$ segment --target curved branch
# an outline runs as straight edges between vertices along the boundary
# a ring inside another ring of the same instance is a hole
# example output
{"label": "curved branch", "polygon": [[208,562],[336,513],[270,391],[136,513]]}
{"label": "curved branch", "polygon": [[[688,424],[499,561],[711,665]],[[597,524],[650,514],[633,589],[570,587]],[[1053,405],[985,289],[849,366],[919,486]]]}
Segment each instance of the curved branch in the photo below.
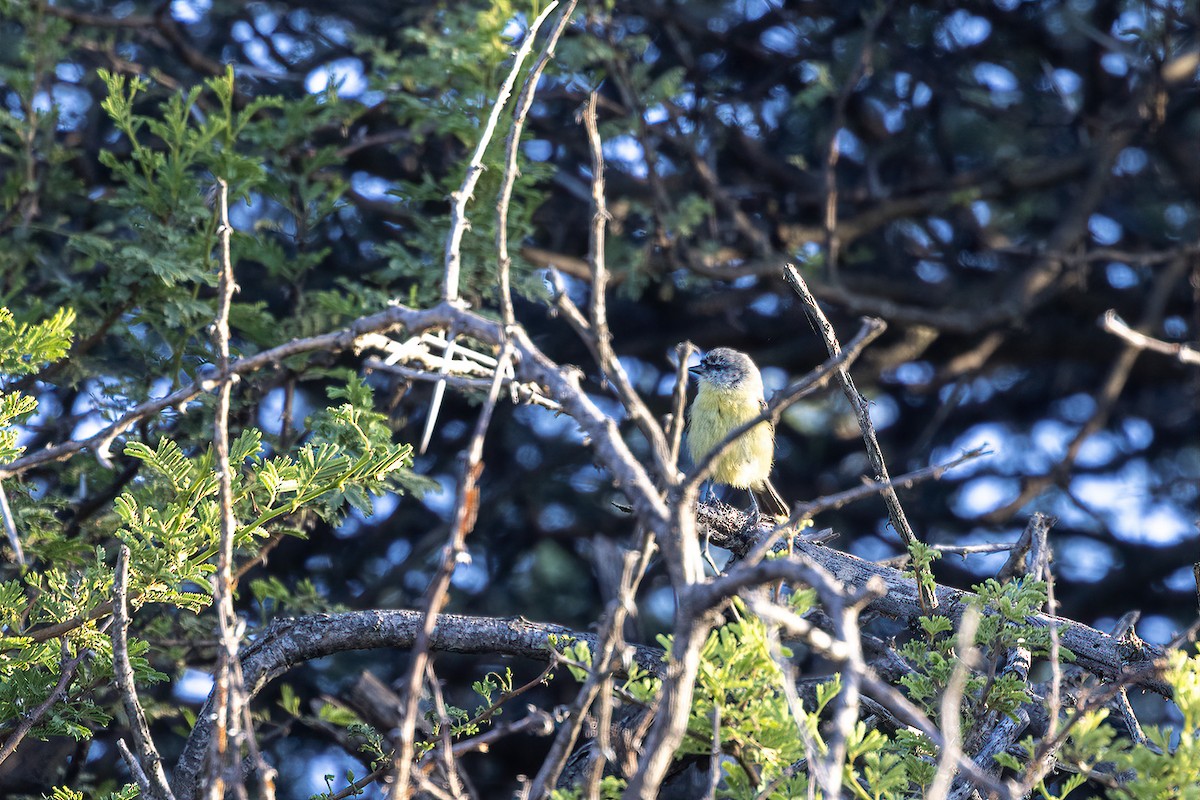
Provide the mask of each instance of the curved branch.
{"label": "curved branch", "polygon": [[[425,615],[413,610],[373,610],[332,614],[319,614],[273,621],[255,642],[243,649],[241,659],[247,697],[252,699],[260,690],[292,668],[312,660],[345,651],[413,647]],[[545,662],[552,659],[551,636],[585,642],[597,653],[598,636],[553,624],[532,622],[519,617],[502,619],[441,613],[429,640],[430,651],[517,656]],[[180,800],[194,800],[198,789],[197,778],[212,730],[212,695],[200,712],[175,769],[175,793]],[[662,650],[630,645],[629,658],[641,668],[655,674],[663,674]]]}

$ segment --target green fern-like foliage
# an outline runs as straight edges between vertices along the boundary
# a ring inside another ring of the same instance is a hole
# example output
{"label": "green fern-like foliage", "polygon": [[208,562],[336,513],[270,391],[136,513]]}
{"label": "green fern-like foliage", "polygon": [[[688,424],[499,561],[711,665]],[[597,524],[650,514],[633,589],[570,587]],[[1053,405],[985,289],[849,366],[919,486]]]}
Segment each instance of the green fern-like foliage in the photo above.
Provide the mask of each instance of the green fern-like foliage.
{"label": "green fern-like foliage", "polygon": [[[605,776],[598,787],[600,800],[620,800],[626,784],[624,780],[611,776]],[[551,800],[581,800],[585,796],[583,788],[571,788],[569,789],[555,789],[550,796]]]}
{"label": "green fern-like foliage", "polygon": [[[982,613],[974,644],[991,656],[1008,652],[1015,647],[1027,648],[1034,659],[1050,655],[1050,630],[1027,621],[1046,603],[1046,585],[1044,581],[1016,580],[1002,584],[990,579],[974,587]],[[921,634],[900,647],[900,651],[914,670],[900,679],[908,695],[931,715],[936,717],[941,695],[959,661],[956,632],[950,619],[939,614],[920,618]],[[968,675],[964,695],[964,724],[976,713],[991,711],[1011,716],[1020,705],[1029,701],[1024,680],[1018,675],[1002,674],[990,677],[974,673]],[[1075,655],[1067,648],[1059,647],[1059,659],[1073,661]]]}
{"label": "green fern-like foliage", "polygon": [[[428,138],[449,136],[461,143],[463,155],[439,174],[429,169],[418,179],[405,182],[390,192],[410,217],[401,235],[378,248],[388,265],[374,278],[390,285],[411,285],[413,292],[409,302],[425,305],[438,299],[441,285],[427,276],[439,273],[450,223],[448,197],[462,185],[469,156],[479,142],[484,123],[511,66],[513,44],[510,23],[516,13],[526,11],[527,4],[500,0],[486,4],[463,3],[431,15],[426,24],[400,32],[401,50],[389,49],[384,39],[363,36],[356,39],[357,48],[375,67],[370,86],[394,99],[399,124],[412,126],[412,146],[419,149]],[[496,215],[491,203],[474,205],[462,244],[462,295],[474,305],[494,304]],[[508,239],[517,244],[533,232],[533,216],[544,195],[538,185],[552,176],[549,166],[519,156],[520,181],[515,185],[508,217]],[[491,141],[483,158],[484,170],[474,191],[477,198],[495,198],[501,188],[506,142],[501,134]],[[513,254],[513,288],[533,297],[544,294],[541,280],[519,254]],[[447,29],[459,32],[452,38],[444,36]],[[415,60],[407,57],[414,52],[426,55]],[[527,62],[523,72],[527,75],[533,64]],[[515,86],[520,90],[523,74]]]}
{"label": "green fern-like foliage", "polygon": [[[1182,649],[1169,654],[1164,676],[1174,689],[1174,701],[1179,713],[1179,722],[1171,727],[1151,726],[1144,731],[1145,741],[1137,742],[1119,732],[1109,721],[1109,709],[1101,708],[1082,713],[1072,728],[1070,738],[1056,759],[1075,773],[1056,788],[1044,779],[1036,787],[1041,796],[1054,800],[1062,800],[1094,774],[1105,777],[1105,796],[1113,800],[1198,800],[1200,792],[1196,777],[1200,772],[1200,653],[1190,656]],[[1023,761],[1006,752],[996,759],[1011,769],[1021,770]],[[1028,761],[1034,757],[1038,744],[1030,737],[1019,744]]]}
{"label": "green fern-like foliage", "polygon": [[[841,690],[840,674],[817,686],[813,706],[789,705],[782,681],[788,680],[778,661],[791,655],[787,649],[774,644],[768,625],[736,604],[737,618],[714,630],[703,648],[687,735],[676,756],[706,756],[712,752],[713,718],[720,712],[719,739],[723,773],[717,796],[730,799],[824,797],[809,775],[807,763],[828,753],[820,716]],[[1145,742],[1134,742],[1109,724],[1105,708],[1082,714],[1057,760],[1076,773],[1039,782],[1037,794],[1050,800],[1065,798],[1095,771],[1110,776],[1106,796],[1114,800],[1200,798],[1195,779],[1200,763],[1200,657],[1174,651],[1163,676],[1173,687],[1182,722],[1171,728],[1147,728]],[[861,800],[916,800],[924,796],[937,771],[938,751],[928,738],[911,730],[886,731],[860,720],[848,736],[843,782],[845,794]],[[1019,580],[1004,585],[991,581],[978,587],[980,603],[994,616],[979,626],[979,642],[1029,645],[1035,656],[1048,654],[1049,637],[1024,621],[1045,601],[1045,583]],[[919,660],[922,675],[905,683],[912,698],[930,704],[923,693],[928,685],[939,698],[953,668],[947,661],[955,632],[947,617],[925,618],[926,637],[905,651],[910,657],[928,647],[928,658]],[[966,703],[997,713],[1011,713],[1019,701],[1027,701],[1023,691],[993,687],[982,702],[978,693],[986,681],[974,674],[967,681]],[[661,691],[661,680],[632,666],[618,694],[649,706]],[[586,680],[592,656],[585,642],[555,642],[577,680]],[[1021,743],[1025,759],[1001,752],[995,761],[1020,775],[1037,750],[1038,742],[1029,737]],[[813,601],[810,592],[793,597],[793,606],[803,612]],[[560,793],[563,798],[575,797],[577,789]]]}
{"label": "green fern-like foliage", "polygon": [[18,445],[18,433],[12,426],[33,414],[37,407],[36,399],[21,392],[3,390],[11,379],[36,373],[48,364],[58,361],[65,355],[71,341],[74,311],[61,309],[48,319],[37,323],[19,323],[7,308],[0,307],[0,464],[10,462],[24,452],[24,448]]}
{"label": "green fern-like foliage", "polygon": [[[780,665],[792,652],[780,646],[767,625],[735,601],[736,618],[714,630],[704,644],[687,731],[676,757],[709,755],[713,747],[713,719],[720,717],[718,732],[723,774],[717,797],[739,800],[766,798],[773,800],[822,795],[804,768],[807,759],[823,757],[829,750],[820,728],[821,715],[842,689],[839,674],[816,687],[812,708],[790,702],[783,682],[790,678]],[[928,757],[933,751],[925,737],[907,734],[892,736],[859,722],[848,737],[844,787],[855,797],[873,800],[898,797],[919,797],[934,775]],[[661,681],[634,666],[630,670],[619,694],[649,706],[661,691]],[[559,647],[577,680],[585,680],[592,653],[584,642],[568,642]],[[791,608],[801,613],[811,608],[815,595],[809,590],[791,595]],[[669,652],[672,640],[665,636],[661,640]]]}
{"label": "green fern-like foliage", "polygon": [[[343,388],[330,391],[343,403],[317,413],[310,422],[311,436],[295,455],[266,456],[259,431],[246,429],[230,445],[234,512],[239,525],[234,538],[238,556],[253,559],[266,538],[277,533],[303,534],[293,517],[308,512],[336,521],[348,505],[370,514],[370,494],[422,487],[421,481],[406,473],[411,464],[411,446],[393,443],[367,387],[353,379]],[[107,725],[111,717],[86,688],[112,678],[111,641],[96,625],[108,612],[113,583],[112,556],[101,546],[27,573],[21,579],[0,583],[0,621],[10,633],[0,641],[0,720],[15,720],[51,693],[64,657],[58,638],[41,633],[60,630],[68,658],[88,651],[64,700],[35,727],[33,735],[90,737],[92,728]],[[219,535],[220,513],[214,458],[211,448],[191,455],[172,439],[162,438],[155,447],[133,440],[126,445],[125,454],[143,464],[140,480],[114,502],[120,526],[115,535],[130,548],[129,597],[134,611],[148,604],[196,613],[211,604],[210,576]],[[130,656],[138,681],[151,684],[167,677],[149,666],[146,641],[130,638]],[[21,339],[41,342],[38,358],[61,351],[65,343],[40,331]],[[30,553],[43,558],[56,537],[46,535]]]}
{"label": "green fern-like foliage", "polygon": [[[286,523],[289,517],[303,511],[336,522],[348,505],[370,515],[372,506],[369,495],[423,485],[414,476],[400,477],[411,465],[412,446],[394,444],[381,414],[371,409],[372,393],[354,377],[345,387],[330,388],[331,397],[347,401],[319,412],[309,421],[312,435],[295,455],[265,456],[260,431],[244,430],[230,445],[230,463],[240,468],[233,470],[233,509],[239,522],[234,545],[250,554],[276,530],[302,536],[300,527]],[[213,450],[188,457],[174,441],[163,438],[155,449],[141,442],[128,443],[125,453],[145,464],[147,477],[136,490],[125,492],[115,502],[123,527],[118,536],[132,548],[131,588],[140,589],[140,602],[171,602],[196,611],[210,600],[208,579],[219,536],[220,514]]]}
{"label": "green fern-like foliage", "polygon": [[65,787],[56,787],[51,794],[41,795],[46,800],[133,800],[141,796],[137,785],[131,783],[117,790],[103,794],[88,794]]}

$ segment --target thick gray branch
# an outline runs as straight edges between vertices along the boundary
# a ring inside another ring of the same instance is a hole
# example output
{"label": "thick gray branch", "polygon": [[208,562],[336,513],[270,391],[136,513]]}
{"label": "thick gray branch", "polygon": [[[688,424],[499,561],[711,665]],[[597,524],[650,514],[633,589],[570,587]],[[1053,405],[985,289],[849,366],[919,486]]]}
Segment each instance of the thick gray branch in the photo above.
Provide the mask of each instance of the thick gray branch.
{"label": "thick gray branch", "polygon": [[[1061,645],[1075,653],[1079,667],[1106,680],[1121,680],[1127,684],[1141,686],[1167,697],[1172,695],[1172,688],[1161,676],[1159,667],[1167,655],[1163,649],[1140,640],[1124,641],[1072,620],[1044,614],[1036,614],[1027,618],[1030,623],[1045,627],[1056,622]],[[854,586],[865,586],[872,577],[881,577],[887,588],[887,594],[870,602],[870,608],[893,618],[908,619],[923,615],[914,578],[908,573],[817,544],[806,542],[797,536],[792,547],[845,583]],[[763,526],[743,536],[720,525],[727,517],[711,513],[706,505],[698,508],[698,524],[710,527],[712,542],[743,556],[752,549],[760,538],[770,534],[770,526]],[[952,619],[957,627],[967,606],[978,598],[976,594],[937,584],[938,612]]]}
{"label": "thick gray branch", "polygon": [[[247,697],[252,698],[274,679],[296,666],[331,654],[353,650],[412,647],[425,614],[409,610],[387,611],[378,610],[316,615],[274,621],[241,655]],[[588,643],[593,652],[598,652],[597,636],[557,625],[536,623],[520,618],[500,619],[441,613],[429,642],[430,650],[460,653],[519,656],[545,662],[551,660],[550,636],[569,637]],[[211,697],[200,712],[175,769],[175,793],[180,800],[193,800],[198,788],[197,779],[212,728]],[[652,648],[634,647],[631,654],[635,664],[655,674],[663,674],[662,652]]]}

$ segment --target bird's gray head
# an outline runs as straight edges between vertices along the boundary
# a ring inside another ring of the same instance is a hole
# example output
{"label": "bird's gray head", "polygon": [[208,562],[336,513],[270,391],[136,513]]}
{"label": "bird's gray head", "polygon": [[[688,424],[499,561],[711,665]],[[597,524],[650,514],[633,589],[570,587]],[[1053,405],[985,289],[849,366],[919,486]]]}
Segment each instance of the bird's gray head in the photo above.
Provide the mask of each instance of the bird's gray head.
{"label": "bird's gray head", "polygon": [[[715,348],[707,353],[698,365],[688,370],[702,382],[708,382],[721,389],[741,388],[743,383],[748,380],[761,387],[761,377],[758,369],[751,358],[744,353],[728,348]],[[757,392],[761,397],[762,391],[760,387]]]}

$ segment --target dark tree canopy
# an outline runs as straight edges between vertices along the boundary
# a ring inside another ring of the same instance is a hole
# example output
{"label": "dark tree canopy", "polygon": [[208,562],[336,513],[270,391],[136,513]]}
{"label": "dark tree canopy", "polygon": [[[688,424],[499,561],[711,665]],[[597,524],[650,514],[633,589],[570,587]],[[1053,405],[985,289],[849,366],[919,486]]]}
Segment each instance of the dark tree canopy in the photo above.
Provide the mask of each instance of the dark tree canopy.
{"label": "dark tree canopy", "polygon": [[[1056,518],[1048,532],[1057,614],[1108,632],[1131,609],[1141,638],[1163,646],[1196,618],[1197,498],[1200,495],[1200,12],[1193,2],[790,3],[788,0],[580,2],[547,64],[525,121],[517,178],[506,220],[516,320],[554,364],[580,366],[583,389],[653,474],[654,446],[556,297],[559,287],[587,314],[594,272],[593,156],[583,118],[592,92],[604,160],[610,346],[653,416],[674,412],[676,344],[736,347],[763,365],[768,397],[829,359],[825,343],[783,274],[793,263],[846,345],[869,315],[888,329],[852,363],[893,478],[986,446],[988,453],[898,494],[922,542],[955,546],[1014,541],[1039,512]],[[71,648],[106,648],[113,566],[121,541],[133,548],[131,652],[167,768],[174,767],[217,660],[216,616],[158,596],[140,557],[166,538],[131,525],[117,503],[124,492],[154,512],[168,483],[157,463],[214,469],[202,459],[213,439],[213,388],[143,415],[110,439],[40,457],[47,447],[82,441],[146,402],[221,375],[212,330],[220,311],[220,187],[227,180],[236,291],[228,311],[230,358],[254,357],[374,315],[444,300],[453,203],[515,55],[545,2],[0,0],[0,307],[32,326],[70,308],[75,313],[70,351],[24,372],[0,367],[0,390],[38,399],[38,411],[17,427],[25,454],[7,453],[0,475],[27,564],[11,553],[0,567],[6,611],[1,634],[11,651],[33,631],[50,683],[25,685],[36,706],[63,673],[56,623],[87,639]],[[237,450],[243,431],[263,430],[262,459],[329,445],[372,468],[342,473],[319,501],[311,498],[237,543],[235,607],[253,637],[274,619],[326,611],[419,610],[456,526],[464,464],[491,373],[465,389],[452,381],[424,453],[436,364],[411,362],[403,375],[362,339],[285,353],[240,374],[228,411],[231,447],[250,461],[253,449]],[[638,510],[575,414],[500,399],[483,446],[476,519],[454,574],[446,612],[495,618],[515,616],[586,632],[619,593],[621,551],[638,547]],[[316,793],[315,774],[371,771],[333,710],[318,719],[320,703],[361,691],[364,670],[402,695],[411,632],[296,668],[264,688],[252,706],[284,798]],[[9,792],[112,791],[130,779],[115,742],[128,729],[111,676],[95,662],[80,662],[92,709],[50,730],[48,745],[28,738],[0,782]],[[835,382],[785,409],[777,427],[774,483],[791,503],[805,503],[875,478],[853,411]],[[466,210],[459,290],[465,309],[500,320],[496,208],[514,110],[505,109]],[[838,537],[827,544],[872,562],[906,554],[878,495],[822,512],[813,521]],[[503,738],[489,754],[464,756],[479,797],[509,796],[518,774],[535,775],[548,739]],[[447,703],[474,710],[469,684],[511,664],[519,686],[543,669],[535,660],[437,652]],[[671,631],[677,582],[656,559],[638,593],[627,641],[650,646]],[[937,583],[965,590],[996,574],[1008,553],[945,557],[932,565]],[[161,554],[163,593],[207,583],[212,560]],[[573,701],[579,688],[565,672],[527,700],[545,708]],[[450,330],[469,347],[496,356],[481,328]],[[512,91],[517,95],[558,16],[546,22]],[[236,509],[243,525],[268,508],[258,494]],[[0,736],[20,721],[0,691]],[[28,619],[39,597],[76,598]],[[875,637],[904,637],[904,625],[880,626]]]}

